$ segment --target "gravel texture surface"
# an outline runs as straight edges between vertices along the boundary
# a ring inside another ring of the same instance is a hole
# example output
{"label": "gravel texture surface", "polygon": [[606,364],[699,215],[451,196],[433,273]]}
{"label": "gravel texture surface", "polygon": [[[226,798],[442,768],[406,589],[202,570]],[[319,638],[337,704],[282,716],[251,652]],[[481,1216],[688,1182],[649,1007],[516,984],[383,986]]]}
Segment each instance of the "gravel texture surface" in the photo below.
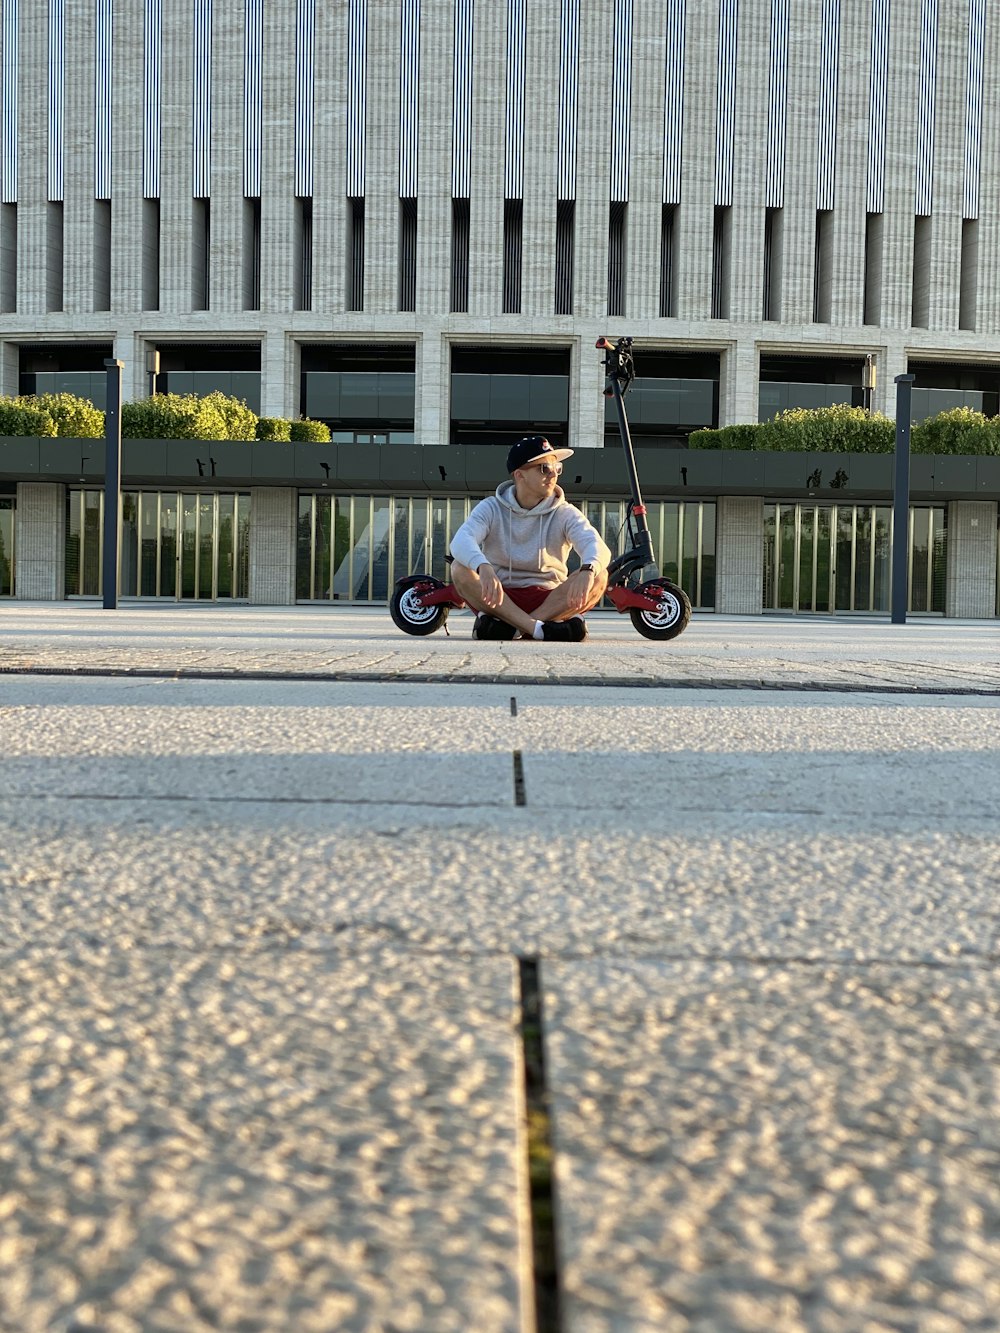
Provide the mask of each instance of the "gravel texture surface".
{"label": "gravel texture surface", "polygon": [[895,1330],[946,1333],[996,1330],[1000,1298],[1000,982],[995,971],[878,966],[764,966],[738,962],[602,963],[547,965],[546,996],[567,1326],[579,1333],[743,1330],[761,1333],[881,1333]]}
{"label": "gravel texture surface", "polygon": [[369,1330],[533,1330],[516,956],[541,957],[566,1333],[611,1329],[695,1333],[954,1333],[995,1328],[1000,1300],[997,1014],[1000,991],[1000,723],[995,625],[697,621],[674,646],[649,645],[618,619],[597,617],[587,645],[530,658],[534,646],[403,640],[375,611],[9,606],[0,611],[0,820],[0,1329],[5,1333]]}
{"label": "gravel texture surface", "polygon": [[74,1329],[118,1333],[152,1330],[330,1330],[344,1328],[507,1330],[521,1327],[526,1255],[512,965],[502,960],[469,965],[399,953],[311,954],[106,949],[35,949],[5,958],[0,981],[0,1329],[29,1333]]}

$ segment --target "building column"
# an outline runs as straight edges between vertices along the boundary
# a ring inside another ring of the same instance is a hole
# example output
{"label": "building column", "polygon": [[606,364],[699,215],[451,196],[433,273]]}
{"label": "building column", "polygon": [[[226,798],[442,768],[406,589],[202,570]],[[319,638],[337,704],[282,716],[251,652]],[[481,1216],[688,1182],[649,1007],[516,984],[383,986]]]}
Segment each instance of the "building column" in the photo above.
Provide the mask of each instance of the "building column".
{"label": "building column", "polygon": [[996,616],[997,580],[997,529],[998,507],[996,502],[974,501],[951,501],[948,507],[947,529],[946,617],[988,619]]}
{"label": "building column", "polygon": [[18,483],[15,519],[16,584],[15,595],[18,600],[45,601],[62,601],[65,597],[65,563],[66,517],[65,486],[59,483]]}
{"label": "building column", "polygon": [[249,603],[256,605],[293,605],[295,600],[297,491],[287,487],[251,487],[249,570]]}
{"label": "building column", "polygon": [[719,496],[717,507],[716,612],[743,615],[760,615],[763,608],[763,546],[764,534],[762,498]]}
{"label": "building column", "polygon": [[720,358],[719,415],[719,426],[741,423],[756,423],[758,419],[759,357],[756,343],[750,338],[729,345]]}

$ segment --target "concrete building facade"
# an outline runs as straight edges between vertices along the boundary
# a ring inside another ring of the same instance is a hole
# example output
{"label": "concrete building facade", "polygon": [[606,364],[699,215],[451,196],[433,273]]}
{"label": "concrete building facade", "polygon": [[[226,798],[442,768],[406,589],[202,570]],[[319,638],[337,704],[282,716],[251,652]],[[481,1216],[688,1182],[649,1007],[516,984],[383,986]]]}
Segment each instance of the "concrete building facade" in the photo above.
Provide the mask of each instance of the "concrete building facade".
{"label": "concrete building facade", "polygon": [[[0,394],[68,388],[98,397],[104,356],[123,360],[127,399],[158,390],[232,390],[264,416],[324,418],[338,443],[412,449],[501,444],[536,425],[584,452],[611,444],[596,337],[635,337],[638,378],[633,425],[639,445],[683,451],[692,428],[764,419],[786,406],[863,401],[866,358],[878,369],[871,407],[894,415],[894,376],[912,371],[917,415],[956,405],[1000,413],[1000,119],[990,114],[1000,18],[983,0],[703,0],[545,0],[342,0],[62,0],[0,0]],[[939,497],[952,546],[939,549],[943,606],[949,614],[997,614],[997,494],[957,490]],[[774,494],[714,496],[718,604],[750,612],[766,607],[766,509]],[[271,497],[252,487],[249,597],[266,601],[293,597],[277,529],[293,544],[300,516],[293,476]],[[39,575],[33,552],[39,513],[65,507],[30,488],[17,495],[19,596],[64,595],[60,577]]]}

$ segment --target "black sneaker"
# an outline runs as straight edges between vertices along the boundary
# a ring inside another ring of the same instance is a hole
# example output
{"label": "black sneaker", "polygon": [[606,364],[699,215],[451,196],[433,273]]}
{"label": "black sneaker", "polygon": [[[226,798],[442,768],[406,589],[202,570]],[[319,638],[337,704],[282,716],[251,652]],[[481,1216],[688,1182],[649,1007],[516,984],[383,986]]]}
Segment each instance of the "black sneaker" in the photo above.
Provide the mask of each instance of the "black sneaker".
{"label": "black sneaker", "polygon": [[472,637],[481,640],[513,640],[517,633],[516,627],[498,618],[485,613],[480,613],[477,617],[472,632]]}
{"label": "black sneaker", "polygon": [[564,621],[543,622],[543,638],[547,641],[580,642],[585,639],[588,633],[585,621],[579,615]]}

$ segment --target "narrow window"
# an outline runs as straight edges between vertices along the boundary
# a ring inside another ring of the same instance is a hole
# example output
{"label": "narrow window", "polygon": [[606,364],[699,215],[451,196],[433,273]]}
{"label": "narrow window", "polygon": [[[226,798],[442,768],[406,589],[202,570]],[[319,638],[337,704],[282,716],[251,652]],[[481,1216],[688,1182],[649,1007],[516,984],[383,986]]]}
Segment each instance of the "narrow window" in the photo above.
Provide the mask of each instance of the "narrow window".
{"label": "narrow window", "polygon": [[47,231],[46,235],[47,247],[46,276],[46,309],[53,312],[63,310],[63,254],[64,218],[62,202],[48,202],[47,207]]}
{"label": "narrow window", "polygon": [[346,306],[348,310],[361,311],[364,306],[364,283],[365,203],[364,198],[357,197],[348,199],[347,283]]}
{"label": "narrow window", "polygon": [[17,303],[17,204],[2,204],[0,208],[0,311],[6,313],[15,312]]}
{"label": "narrow window", "polygon": [[243,228],[243,309],[248,310],[260,310],[261,273],[261,200],[255,196],[244,199]]}
{"label": "narrow window", "polygon": [[610,207],[609,224],[608,269],[608,316],[624,316],[626,312],[627,215],[627,204],[620,202],[613,202]]}
{"label": "narrow window", "polygon": [[507,199],[504,204],[503,231],[503,313],[521,313],[523,209],[523,200]]}
{"label": "narrow window", "polygon": [[197,310],[208,310],[210,297],[211,208],[209,198],[195,198],[193,202],[192,286],[192,309]]}
{"label": "narrow window", "polygon": [[399,264],[398,287],[398,310],[403,311],[415,311],[416,303],[416,279],[418,215],[417,198],[400,198],[399,225],[399,241],[398,260]]}
{"label": "narrow window", "polygon": [[830,323],[832,299],[832,219],[833,215],[831,210],[819,210],[816,215],[814,241],[813,322]]}
{"label": "narrow window", "polygon": [[142,310],[159,310],[160,236],[160,201],[156,198],[143,200],[142,226]]}
{"label": "narrow window", "polygon": [[451,291],[450,309],[454,312],[467,312],[469,299],[470,204],[469,198],[457,198],[452,201]]}
{"label": "narrow window", "polygon": [[297,201],[298,222],[297,231],[297,308],[304,311],[312,310],[313,219],[313,199],[309,197],[300,197]]}
{"label": "narrow window", "polygon": [[94,311],[107,311],[111,309],[111,266],[112,244],[112,206],[110,201],[95,200],[94,256]]}
{"label": "narrow window", "polygon": [[575,200],[561,200],[557,201],[554,310],[555,315],[573,315],[575,207]]}
{"label": "narrow window", "polygon": [[962,234],[959,328],[963,330],[975,331],[977,323],[977,306],[979,242],[979,222],[974,219],[963,220]]}
{"label": "narrow window", "polygon": [[660,294],[659,308],[660,318],[676,317],[675,254],[676,230],[676,204],[663,204],[661,218]]}
{"label": "narrow window", "polygon": [[864,284],[864,300],[863,321],[865,325],[879,325],[881,321],[882,268],[883,258],[883,213],[869,213],[866,218]]}
{"label": "narrow window", "polygon": [[912,292],[911,309],[911,323],[913,327],[928,327],[930,310],[930,270],[931,220],[930,216],[917,216],[914,223]]}
{"label": "narrow window", "polygon": [[762,317],[765,321],[779,321],[781,317],[781,273],[783,213],[780,208],[768,208],[765,212],[764,255]]}
{"label": "narrow window", "polygon": [[713,229],[711,312],[711,318],[728,319],[729,311],[731,209],[727,206],[718,206],[714,210]]}

